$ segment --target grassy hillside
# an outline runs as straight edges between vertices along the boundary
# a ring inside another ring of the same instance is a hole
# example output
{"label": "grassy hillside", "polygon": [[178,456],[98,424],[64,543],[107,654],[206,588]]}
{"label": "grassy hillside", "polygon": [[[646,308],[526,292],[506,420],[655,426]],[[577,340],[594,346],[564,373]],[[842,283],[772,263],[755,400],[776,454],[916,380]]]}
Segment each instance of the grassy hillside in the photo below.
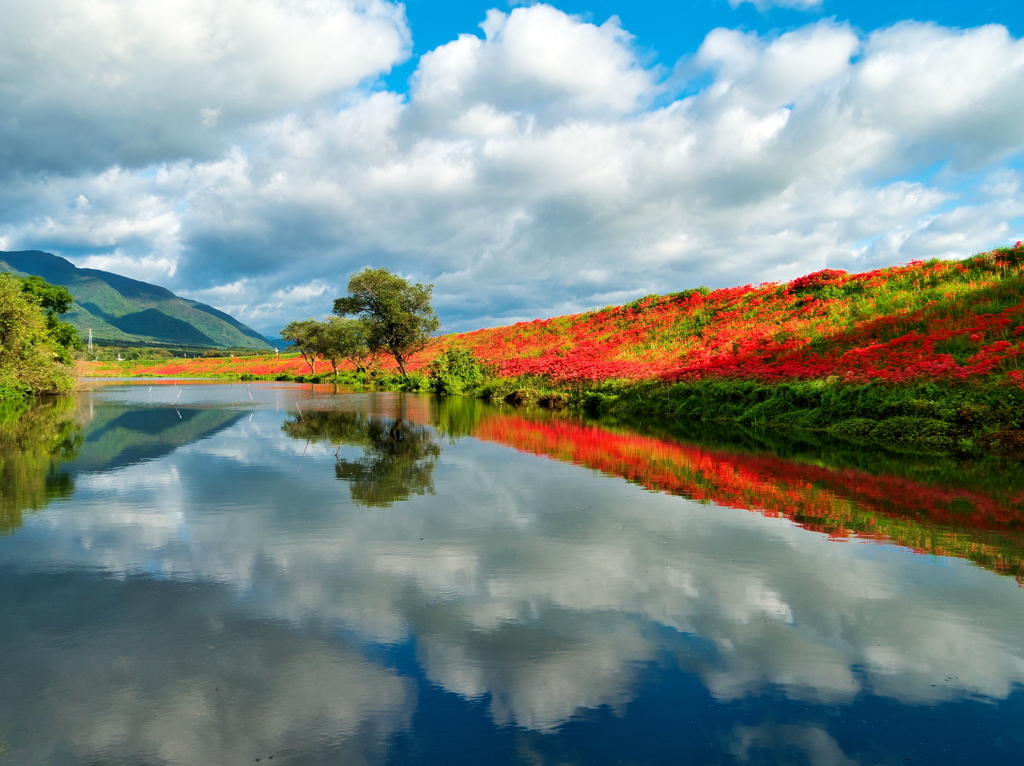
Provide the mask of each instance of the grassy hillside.
{"label": "grassy hillside", "polygon": [[[438,353],[455,347],[468,349],[492,371],[483,393],[520,400],[545,387],[569,392],[571,402],[594,414],[637,415],[677,421],[710,420],[828,431],[846,438],[903,447],[1024,454],[1024,248],[1020,245],[958,261],[919,262],[857,274],[827,269],[784,283],[711,290],[702,288],[644,298],[624,306],[442,337],[414,359],[412,387],[426,387],[425,368]],[[302,359],[283,355],[117,368],[107,373],[128,374],[282,377],[311,374]],[[326,377],[329,367],[325,361],[316,372]],[[385,360],[382,372],[394,370]]]}
{"label": "grassy hillside", "polygon": [[178,297],[164,288],[104,271],[78,268],[65,259],[40,251],[0,252],[0,271],[10,271],[20,275],[37,274],[51,283],[67,287],[75,297],[75,303],[64,319],[74,325],[85,339],[91,327],[94,340],[111,345],[149,343],[214,348],[242,347],[267,350],[271,346],[260,334],[226,314],[203,304]]}
{"label": "grassy hillside", "polygon": [[[999,380],[1024,385],[1024,246],[957,261],[920,262],[858,274],[826,269],[788,282],[710,290],[702,288],[640,299],[624,306],[441,337],[414,360],[413,369],[421,369],[436,353],[453,346],[468,348],[499,377],[541,376],[557,384],[596,384],[611,380],[644,381],[751,380],[765,382],[831,379],[853,383],[884,382]],[[299,358],[259,357],[248,360],[195,360],[210,372],[264,375],[310,373]]]}
{"label": "grassy hillside", "polygon": [[749,285],[711,291],[704,288],[643,298],[633,303],[582,314],[482,330],[448,338],[443,342],[465,344],[479,358],[493,364],[500,376],[540,375],[562,382],[596,382],[610,379],[684,381],[728,378],[771,382],[835,378],[847,382],[961,381],[994,377],[1024,383],[1024,249],[1020,246],[959,261],[920,262],[858,274],[826,269],[782,284]]}

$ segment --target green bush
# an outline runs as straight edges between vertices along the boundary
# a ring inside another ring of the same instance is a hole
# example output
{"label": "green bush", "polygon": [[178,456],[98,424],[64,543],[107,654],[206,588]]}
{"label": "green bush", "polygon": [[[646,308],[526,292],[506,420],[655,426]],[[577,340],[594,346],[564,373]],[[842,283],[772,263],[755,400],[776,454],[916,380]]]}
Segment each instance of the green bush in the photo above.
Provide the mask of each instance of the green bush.
{"label": "green bush", "polygon": [[443,395],[452,395],[461,394],[477,390],[486,378],[486,371],[469,349],[454,347],[436,356],[428,365],[428,390]]}
{"label": "green bush", "polygon": [[70,360],[70,346],[61,345],[64,340],[71,343],[61,332],[62,324],[52,317],[52,313],[33,291],[25,289],[26,284],[36,290],[50,286],[38,278],[29,283],[9,274],[0,274],[0,397],[7,399],[22,398],[30,394],[65,393],[74,389],[73,372],[64,364]]}

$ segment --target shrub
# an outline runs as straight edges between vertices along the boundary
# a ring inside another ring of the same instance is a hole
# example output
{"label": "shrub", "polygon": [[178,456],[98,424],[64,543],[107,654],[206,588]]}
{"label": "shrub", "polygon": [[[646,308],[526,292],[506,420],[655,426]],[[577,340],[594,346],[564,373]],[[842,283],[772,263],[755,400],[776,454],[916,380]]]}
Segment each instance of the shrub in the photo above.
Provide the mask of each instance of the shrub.
{"label": "shrub", "polygon": [[469,349],[456,347],[449,349],[432,360],[428,367],[429,390],[444,395],[461,394],[478,389],[486,376],[486,371]]}
{"label": "shrub", "polygon": [[[0,395],[4,398],[20,398],[28,394],[69,392],[75,384],[70,369],[61,363],[69,358],[68,348],[61,345],[51,331],[60,324],[49,321],[43,307],[35,296],[23,289],[22,280],[8,274],[0,274]],[[46,284],[39,280],[35,284]]]}

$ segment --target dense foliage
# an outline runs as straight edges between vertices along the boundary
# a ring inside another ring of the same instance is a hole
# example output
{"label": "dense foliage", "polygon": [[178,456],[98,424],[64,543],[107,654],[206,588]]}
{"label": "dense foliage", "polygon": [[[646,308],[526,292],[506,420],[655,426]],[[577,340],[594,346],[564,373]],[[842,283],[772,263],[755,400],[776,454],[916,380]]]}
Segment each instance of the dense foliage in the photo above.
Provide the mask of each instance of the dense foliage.
{"label": "dense foliage", "polygon": [[70,307],[72,299],[66,288],[50,285],[37,276],[24,279],[0,272],[0,400],[17,399],[36,394],[65,392],[73,389],[74,381],[69,365],[71,361],[71,349],[80,347],[81,343],[73,327],[59,320],[58,316]]}
{"label": "dense foliage", "polygon": [[407,366],[411,356],[427,347],[433,333],[439,329],[440,323],[431,305],[432,285],[413,284],[385,269],[367,268],[351,277],[348,286],[348,295],[335,300],[333,310],[339,317],[359,317],[364,323],[366,344],[371,352],[384,351],[391,355],[403,376],[407,375]]}
{"label": "dense foliage", "polygon": [[483,382],[486,376],[485,368],[478,361],[470,350],[458,347],[450,347],[445,351],[436,355],[427,366],[429,384],[432,391],[439,394],[461,394],[477,390]]}

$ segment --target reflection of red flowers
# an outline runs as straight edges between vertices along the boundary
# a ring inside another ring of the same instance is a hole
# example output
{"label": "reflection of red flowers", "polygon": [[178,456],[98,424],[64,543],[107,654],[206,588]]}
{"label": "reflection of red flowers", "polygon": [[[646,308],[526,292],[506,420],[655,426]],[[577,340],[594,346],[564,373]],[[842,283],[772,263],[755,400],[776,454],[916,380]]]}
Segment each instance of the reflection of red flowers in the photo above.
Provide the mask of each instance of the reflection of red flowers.
{"label": "reflection of red flowers", "polygon": [[580,465],[653,489],[723,506],[753,510],[768,516],[788,518],[798,525],[840,539],[856,536],[892,541],[921,552],[964,557],[996,571],[1024,577],[1024,494],[1002,499],[959,488],[925,485],[896,476],[878,476],[854,469],[837,470],[789,461],[772,455],[738,454],[629,433],[619,433],[565,419],[538,420],[496,413],[484,419],[474,433],[474,437]]}

